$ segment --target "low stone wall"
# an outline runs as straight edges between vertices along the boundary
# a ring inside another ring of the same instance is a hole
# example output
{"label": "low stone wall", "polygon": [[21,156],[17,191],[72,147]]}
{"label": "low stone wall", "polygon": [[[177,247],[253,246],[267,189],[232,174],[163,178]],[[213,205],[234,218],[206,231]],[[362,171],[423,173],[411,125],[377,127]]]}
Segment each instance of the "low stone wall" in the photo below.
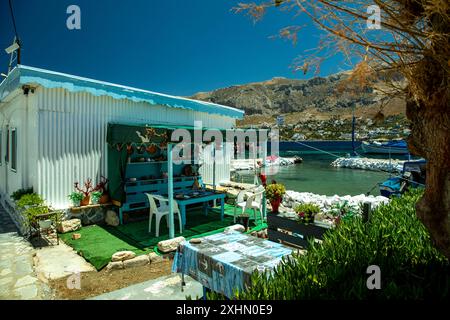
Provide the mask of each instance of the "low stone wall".
{"label": "low stone wall", "polygon": [[[264,162],[262,158],[257,159],[231,159],[231,171],[248,170],[254,170],[255,166],[259,168],[258,162],[260,163]],[[267,159],[266,162],[266,167],[277,166],[287,166],[296,164],[299,160],[299,158],[293,157],[278,157],[273,160]]]}
{"label": "low stone wall", "polygon": [[371,203],[371,209],[376,208],[378,205],[389,202],[388,198],[381,196],[373,196],[371,195],[367,196],[363,194],[355,196],[345,195],[347,196],[340,196],[336,195],[332,196],[321,195],[305,192],[297,192],[288,190],[285,195],[283,199],[283,206],[292,210],[297,205],[301,203],[315,203],[321,208],[322,212],[326,213],[330,211],[335,205],[340,204],[346,201],[350,207],[356,211],[360,211],[360,206],[366,202]]}
{"label": "low stone wall", "polygon": [[16,226],[19,232],[19,234],[23,236],[28,235],[29,231],[29,229],[26,223],[25,219],[23,215],[12,200],[5,198],[7,197],[2,197],[2,199],[1,203],[3,206],[5,210],[9,215]]}
{"label": "low stone wall", "polygon": [[87,225],[98,224],[102,224],[104,223],[107,211],[110,209],[110,206],[88,206],[84,207],[80,207],[75,209],[70,208],[66,210],[65,215],[65,219],[80,219],[83,226]]}
{"label": "low stone wall", "polygon": [[398,173],[402,172],[403,164],[406,161],[391,159],[393,160],[384,159],[358,158],[339,158],[331,163],[331,166],[341,168],[346,168],[366,170],[373,171],[382,171],[389,172]]}
{"label": "low stone wall", "polygon": [[123,269],[152,264],[155,264],[163,262],[163,257],[159,255],[154,252],[147,254],[136,256],[133,252],[129,251],[122,251],[124,252],[119,252],[113,255],[112,260],[106,267],[106,270],[110,271]]}

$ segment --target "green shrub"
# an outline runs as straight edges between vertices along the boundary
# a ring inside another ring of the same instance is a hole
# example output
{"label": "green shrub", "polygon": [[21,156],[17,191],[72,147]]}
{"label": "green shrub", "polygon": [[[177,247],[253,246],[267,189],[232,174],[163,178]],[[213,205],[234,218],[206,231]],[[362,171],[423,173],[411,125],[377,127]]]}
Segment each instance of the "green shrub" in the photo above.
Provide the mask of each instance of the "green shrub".
{"label": "green shrub", "polygon": [[308,223],[313,221],[315,215],[320,212],[320,208],[317,204],[311,203],[303,203],[296,206],[295,206],[294,210],[298,215],[299,221],[303,222]]}
{"label": "green shrub", "polygon": [[33,188],[31,187],[32,188],[28,188],[20,189],[16,190],[11,196],[11,197],[14,201],[18,201],[24,195],[28,194],[32,194],[33,192]]}
{"label": "green shrub", "polygon": [[32,194],[26,194],[21,197],[17,202],[17,206],[22,209],[26,207],[24,206],[40,206],[44,204],[44,200],[41,197],[41,196],[35,193],[30,193]]}
{"label": "green shrub", "polygon": [[347,200],[346,200],[339,203],[333,204],[331,208],[329,213],[333,215],[334,217],[338,218],[342,218],[345,220],[349,219],[357,215],[361,212],[362,212],[362,208],[361,207],[357,208],[350,206],[350,205]]}
{"label": "green shrub", "polygon": [[[443,299],[448,298],[450,285],[450,268],[448,260],[433,247],[429,234],[423,225],[417,218],[415,212],[415,204],[422,194],[421,190],[414,190],[374,210],[368,222],[364,224],[360,216],[343,221],[334,229],[326,233],[321,244],[311,242],[308,252],[304,255],[296,255],[291,259],[285,259],[285,263],[278,265],[272,275],[253,273],[252,278],[252,286],[238,295],[237,299],[278,299],[282,300],[299,299],[418,299],[432,298]],[[381,290],[368,290],[366,283],[369,276],[366,272],[369,265],[378,265],[381,271]]]}
{"label": "green shrub", "polygon": [[33,225],[37,222],[36,218],[38,215],[45,214],[49,212],[49,208],[46,206],[34,206],[27,208],[23,213],[26,218],[26,220],[29,225]]}

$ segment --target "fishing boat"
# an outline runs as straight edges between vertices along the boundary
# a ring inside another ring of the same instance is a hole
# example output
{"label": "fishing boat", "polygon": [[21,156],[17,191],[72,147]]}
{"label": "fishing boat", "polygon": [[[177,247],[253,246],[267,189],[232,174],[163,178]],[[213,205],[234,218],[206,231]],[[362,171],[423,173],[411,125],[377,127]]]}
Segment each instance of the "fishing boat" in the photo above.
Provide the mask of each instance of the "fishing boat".
{"label": "fishing boat", "polygon": [[426,161],[424,160],[418,160],[416,161],[406,161],[403,165],[402,175],[389,178],[380,185],[380,193],[382,196],[389,197],[398,196],[405,192],[409,188],[425,187],[426,169],[425,171]]}
{"label": "fishing boat", "polygon": [[366,142],[362,142],[361,147],[364,153],[381,154],[409,154],[406,141],[402,140],[392,140],[390,141],[380,141]]}

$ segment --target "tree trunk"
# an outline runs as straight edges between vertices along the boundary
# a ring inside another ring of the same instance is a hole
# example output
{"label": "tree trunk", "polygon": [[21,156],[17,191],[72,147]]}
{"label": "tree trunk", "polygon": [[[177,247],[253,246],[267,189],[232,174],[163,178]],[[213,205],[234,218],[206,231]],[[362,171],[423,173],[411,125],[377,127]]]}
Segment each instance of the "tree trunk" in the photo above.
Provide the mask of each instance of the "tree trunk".
{"label": "tree trunk", "polygon": [[448,103],[448,89],[444,89],[440,94],[436,94],[428,100],[418,102],[411,97],[407,102],[407,116],[411,121],[411,134],[408,140],[408,145],[412,154],[424,157],[427,161],[426,174],[426,186],[424,195],[416,206],[417,215],[429,231],[432,239],[436,247],[450,260],[450,162],[450,113]]}

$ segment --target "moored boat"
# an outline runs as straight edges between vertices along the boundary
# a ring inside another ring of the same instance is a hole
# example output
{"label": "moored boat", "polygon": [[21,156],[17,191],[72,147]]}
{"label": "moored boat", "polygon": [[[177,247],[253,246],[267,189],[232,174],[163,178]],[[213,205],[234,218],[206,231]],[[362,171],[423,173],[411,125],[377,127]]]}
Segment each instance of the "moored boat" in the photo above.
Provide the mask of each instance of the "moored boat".
{"label": "moored boat", "polygon": [[368,142],[364,142],[360,145],[364,153],[383,154],[409,154],[406,141],[402,140],[394,141],[388,141],[384,142],[378,141]]}
{"label": "moored boat", "polygon": [[387,197],[398,196],[400,195],[409,188],[424,187],[425,183],[426,173],[425,169],[426,161],[424,160],[419,160],[417,161],[406,161],[403,165],[402,175],[389,178],[380,185],[380,195]]}

